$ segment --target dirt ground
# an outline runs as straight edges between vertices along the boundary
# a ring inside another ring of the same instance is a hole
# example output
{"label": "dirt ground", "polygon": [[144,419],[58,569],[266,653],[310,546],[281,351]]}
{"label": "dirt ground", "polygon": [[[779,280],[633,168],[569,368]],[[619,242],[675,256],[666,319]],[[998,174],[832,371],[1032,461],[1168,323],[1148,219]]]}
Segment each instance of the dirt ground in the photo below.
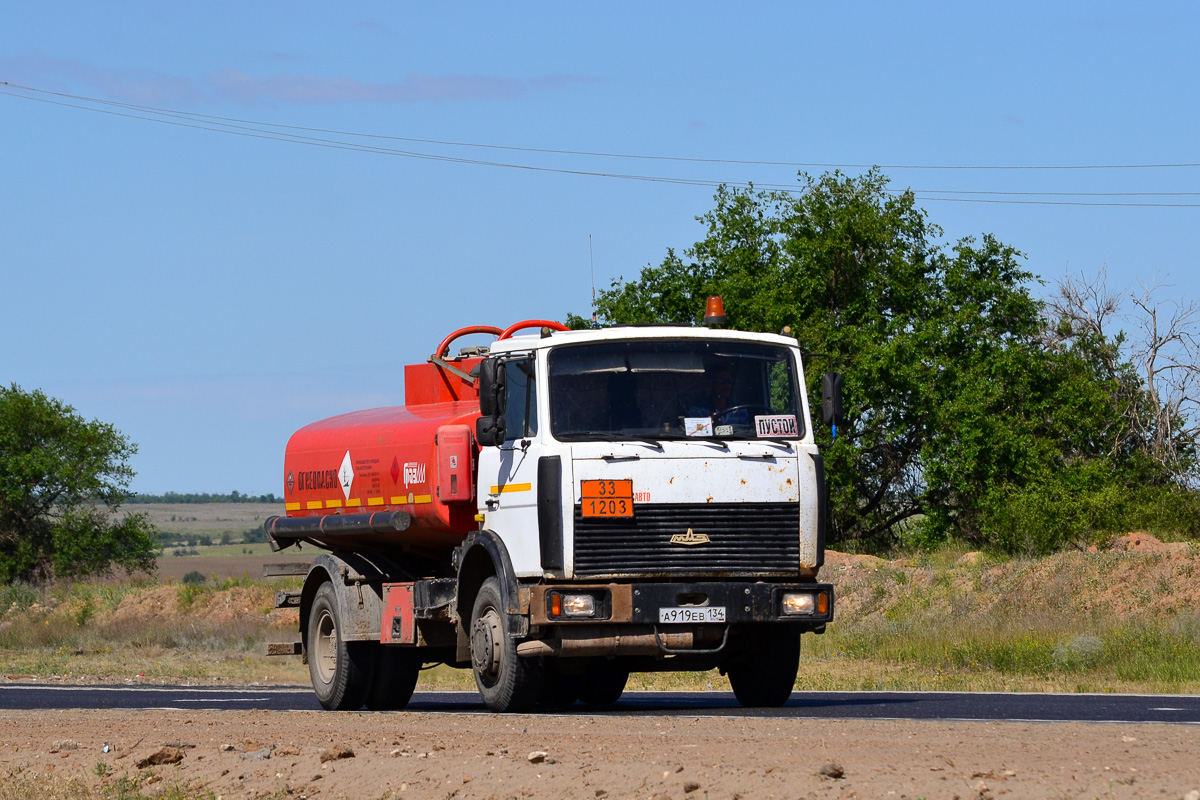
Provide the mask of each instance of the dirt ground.
{"label": "dirt ground", "polygon": [[0,781],[10,797],[19,781],[43,782],[79,778],[99,793],[113,794],[125,779],[140,777],[140,791],[150,796],[211,794],[219,799],[264,797],[395,798],[695,798],[895,798],[1063,798],[1200,798],[1200,726],[1073,723],[988,723],[693,717],[391,713],[108,711],[4,711],[0,713]]}
{"label": "dirt ground", "polygon": [[[57,791],[59,781],[75,778],[93,789],[88,797],[131,797],[131,780],[147,798],[188,798],[394,798],[648,800],[852,799],[1165,798],[1200,800],[1200,726],[1075,723],[995,723],[593,715],[418,714],[163,711],[0,712],[0,800],[79,796]],[[992,598],[1016,593],[1035,598],[1058,616],[1117,613],[1133,587],[1148,587],[1142,610],[1153,618],[1194,613],[1200,594],[1192,575],[1200,560],[1195,545],[1165,544],[1141,534],[1115,542],[1112,553],[1068,554],[1004,570],[969,552],[956,560],[954,581],[979,578],[961,615],[984,614]],[[288,639],[295,626],[295,610],[271,611],[270,588],[239,586],[182,600],[179,584],[122,596],[118,605],[104,612],[107,626],[140,631],[144,639],[154,630],[223,630]],[[188,648],[166,647],[118,660],[127,647],[111,646],[102,657],[83,645],[81,661],[54,662],[59,679],[87,683],[91,675],[135,674],[147,682],[170,680],[296,682],[305,676],[290,660],[287,676],[235,672],[225,656],[171,666]],[[881,578],[934,604],[930,613],[946,616],[952,597],[939,593],[936,569],[830,552],[825,577],[839,585],[839,613],[845,621],[885,616],[889,608],[874,590]],[[118,666],[97,671],[97,659],[116,659]],[[260,663],[237,651],[246,671]]]}

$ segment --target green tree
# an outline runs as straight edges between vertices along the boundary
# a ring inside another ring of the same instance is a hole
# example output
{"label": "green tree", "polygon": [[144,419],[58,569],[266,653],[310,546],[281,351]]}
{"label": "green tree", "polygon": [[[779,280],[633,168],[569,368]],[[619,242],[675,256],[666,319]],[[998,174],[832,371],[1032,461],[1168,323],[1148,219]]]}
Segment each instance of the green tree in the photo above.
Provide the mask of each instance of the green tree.
{"label": "green tree", "polygon": [[1132,296],[1137,313],[1130,320],[1143,332],[1130,337],[1115,325],[1122,316],[1119,296],[1106,291],[1103,272],[1092,283],[1072,276],[1061,281],[1044,314],[1041,363],[1050,386],[1040,407],[1028,406],[1028,419],[1038,422],[1039,458],[1031,460],[1024,480],[988,485],[977,506],[977,524],[986,540],[1007,550],[1044,552],[1066,544],[1082,544],[1120,531],[1151,530],[1196,538],[1200,533],[1200,494],[1195,490],[1200,476],[1195,411],[1200,371],[1191,323],[1199,310],[1194,304],[1156,305],[1149,293]]}
{"label": "green tree", "polygon": [[127,461],[137,447],[111,425],[97,420],[88,422],[71,407],[38,391],[26,392],[14,384],[7,388],[0,386],[0,581],[26,580],[43,581],[53,576],[63,577],[104,574],[119,566],[128,572],[155,568],[155,531],[145,514],[117,516],[121,504],[128,496],[128,485],[134,473]]}
{"label": "green tree", "polygon": [[636,281],[616,281],[597,298],[600,319],[612,323],[699,323],[707,294],[721,294],[731,328],[772,331],[790,326],[809,356],[810,404],[819,409],[819,371],[811,364],[824,361],[845,374],[847,421],[833,442],[827,430],[817,432],[825,454],[833,507],[831,539],[888,544],[905,528],[932,542],[953,535],[981,542],[1003,539],[1009,549],[1022,546],[1012,534],[1012,503],[1028,503],[1029,494],[1047,486],[1066,496],[1072,486],[1109,487],[1136,468],[1132,450],[1112,447],[1120,416],[1111,399],[1129,385],[1097,372],[1093,351],[1104,341],[1073,347],[1048,347],[1043,305],[1027,289],[1035,277],[1021,266],[1022,253],[988,235],[948,245],[909,192],[893,192],[883,174],[874,171],[855,178],[836,173],[806,177],[798,194],[720,188],[714,209],[699,218],[707,235],[681,255],[671,249],[660,265],[645,267]]}

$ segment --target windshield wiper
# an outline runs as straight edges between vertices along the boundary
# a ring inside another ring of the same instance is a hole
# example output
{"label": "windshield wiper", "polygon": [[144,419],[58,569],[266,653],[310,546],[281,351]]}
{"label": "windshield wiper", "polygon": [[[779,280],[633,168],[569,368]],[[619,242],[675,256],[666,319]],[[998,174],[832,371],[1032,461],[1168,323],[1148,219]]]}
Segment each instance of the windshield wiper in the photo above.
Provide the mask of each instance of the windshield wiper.
{"label": "windshield wiper", "polygon": [[611,441],[614,434],[601,432],[572,432],[556,436],[558,439],[565,442],[578,441]]}
{"label": "windshield wiper", "polygon": [[563,435],[559,438],[563,441],[600,441],[616,443],[624,442],[641,443],[660,451],[664,450],[662,444],[653,438],[642,436],[634,436],[627,434],[615,432],[578,432]]}
{"label": "windshield wiper", "polygon": [[632,442],[644,444],[653,448],[661,452],[664,450],[663,445],[655,439],[643,436],[635,436],[621,433],[619,438],[614,438],[613,442]]}

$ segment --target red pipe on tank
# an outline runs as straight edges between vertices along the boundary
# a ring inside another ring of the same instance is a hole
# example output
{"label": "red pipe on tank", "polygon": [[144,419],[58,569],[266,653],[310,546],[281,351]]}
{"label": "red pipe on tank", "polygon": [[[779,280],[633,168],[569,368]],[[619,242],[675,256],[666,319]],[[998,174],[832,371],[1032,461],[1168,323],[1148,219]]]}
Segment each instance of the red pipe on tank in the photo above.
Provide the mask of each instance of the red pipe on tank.
{"label": "red pipe on tank", "polygon": [[534,327],[547,327],[553,330],[562,331],[567,331],[570,329],[563,324],[556,321],[542,320],[528,320],[516,323],[510,326],[499,335],[498,340],[503,340],[511,337],[517,331]]}
{"label": "red pipe on tank", "polygon": [[455,331],[442,340],[434,354],[437,357],[443,357],[447,355],[450,344],[455,340],[463,336],[471,334],[482,333],[500,336],[500,338],[504,338],[502,329],[497,327],[480,325],[481,326],[471,326],[462,328]]}

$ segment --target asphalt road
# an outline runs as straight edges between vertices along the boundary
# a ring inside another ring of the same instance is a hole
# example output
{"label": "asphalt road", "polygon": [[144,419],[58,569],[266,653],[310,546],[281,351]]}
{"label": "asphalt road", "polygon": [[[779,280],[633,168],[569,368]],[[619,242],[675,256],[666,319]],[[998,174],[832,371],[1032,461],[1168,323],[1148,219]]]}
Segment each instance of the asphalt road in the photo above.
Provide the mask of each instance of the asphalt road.
{"label": "asphalt road", "polygon": [[[744,709],[728,692],[627,692],[615,706],[599,711],[579,704],[554,713],[580,714],[690,716],[766,716],[784,718],[964,720],[993,721],[1078,721],[1200,724],[1200,696],[1177,695],[1054,694],[906,692],[796,692],[781,709]],[[242,687],[238,688],[206,688],[167,686],[67,686],[14,684],[0,687],[0,709],[56,710],[61,709],[257,709],[281,711],[321,711],[320,706],[309,688]],[[485,711],[477,695],[469,692],[417,692],[407,710],[440,713],[481,713]]]}

